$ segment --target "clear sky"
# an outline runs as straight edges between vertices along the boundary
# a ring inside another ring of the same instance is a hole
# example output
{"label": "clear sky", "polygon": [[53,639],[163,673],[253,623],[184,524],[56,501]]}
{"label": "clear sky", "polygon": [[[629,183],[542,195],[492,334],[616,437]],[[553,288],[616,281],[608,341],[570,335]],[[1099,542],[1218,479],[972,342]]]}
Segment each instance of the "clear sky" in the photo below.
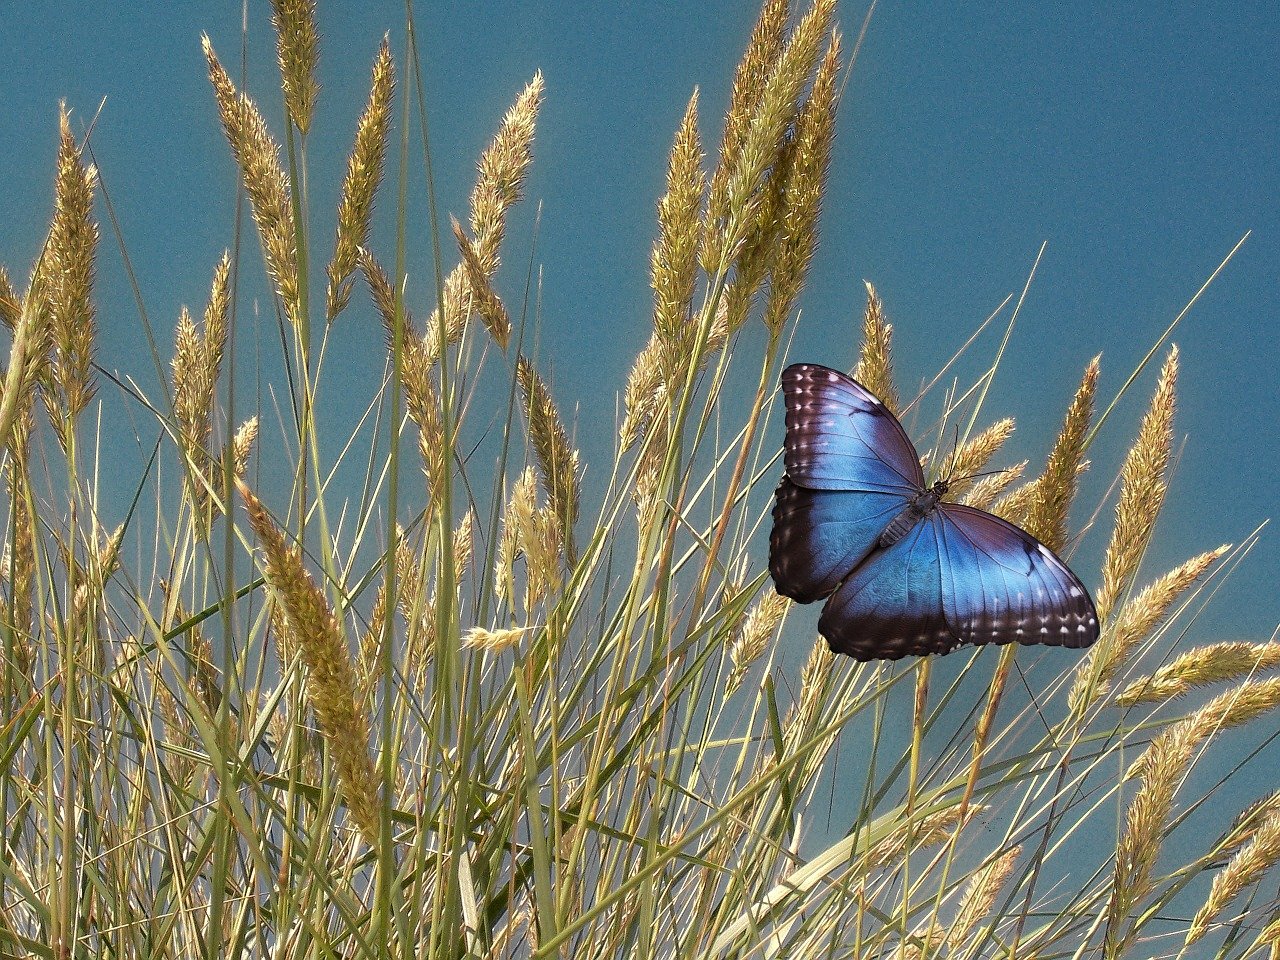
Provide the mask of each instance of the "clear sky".
{"label": "clear sky", "polygon": [[[864,277],[875,282],[897,327],[898,372],[904,392],[931,374],[1007,294],[1019,290],[1043,240],[1048,249],[987,407],[992,417],[1018,413],[1021,430],[1008,459],[1039,458],[1089,356],[1103,352],[1102,398],[1109,399],[1147,348],[1246,230],[1254,234],[1175,335],[1184,352],[1178,431],[1186,440],[1148,571],[1159,572],[1197,551],[1241,538],[1275,510],[1280,460],[1277,325],[1280,312],[1280,23],[1269,4],[1180,2],[1107,4],[881,3],[843,100],[822,235],[793,357],[847,367],[854,360]],[[612,438],[595,429],[613,417],[614,395],[649,331],[648,252],[670,139],[693,86],[702,88],[704,139],[714,142],[735,63],[757,12],[753,0],[616,3],[512,2],[419,5],[442,207],[462,212],[475,158],[522,84],[540,68],[548,82],[528,196],[544,205],[536,258],[544,270],[542,348],[562,407],[580,410],[579,437],[593,476],[603,475]],[[107,98],[92,139],[152,321],[167,339],[181,303],[202,305],[212,265],[233,234],[234,174],[209,93],[198,35],[206,30],[227,63],[237,61],[242,19],[237,3],[83,4],[36,0],[9,8],[0,42],[1,260],[21,283],[48,223],[59,97],[86,119]],[[386,29],[402,50],[402,4],[321,2],[323,90],[313,141],[312,199],[330,210],[377,43]],[[1276,624],[1280,550],[1269,533],[1205,620],[1200,639],[1267,638]],[[101,364],[155,383],[114,238],[105,226],[100,273]],[[1111,435],[1096,447],[1091,506],[1102,495],[1154,384],[1153,368],[1118,412]],[[267,4],[250,4],[249,85],[279,119]],[[533,202],[512,221],[503,291],[518,295],[532,231]],[[846,37],[855,38],[866,8],[844,1],[840,14]],[[378,369],[373,349],[347,375],[364,376]],[[995,346],[984,340],[964,372],[972,374]],[[352,336],[380,344],[380,334],[349,321]],[[1081,555],[1095,559],[1103,538],[1095,534]],[[388,216],[378,234],[390,250]]]}

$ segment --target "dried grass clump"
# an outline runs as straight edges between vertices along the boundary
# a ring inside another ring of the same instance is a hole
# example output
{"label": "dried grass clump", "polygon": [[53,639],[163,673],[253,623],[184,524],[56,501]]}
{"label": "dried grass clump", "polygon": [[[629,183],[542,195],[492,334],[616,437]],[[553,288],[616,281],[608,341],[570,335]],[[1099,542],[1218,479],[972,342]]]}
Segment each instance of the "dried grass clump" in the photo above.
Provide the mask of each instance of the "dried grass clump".
{"label": "dried grass clump", "polygon": [[[1104,575],[1105,637],[1088,660],[1061,648],[963,652],[946,661],[856,664],[785,628],[791,603],[771,590],[763,556],[780,463],[777,373],[788,358],[822,211],[845,55],[831,0],[767,0],[738,70],[721,144],[706,142],[705,100],[693,93],[675,128],[651,251],[652,329],[639,332],[614,461],[588,473],[578,458],[573,363],[554,380],[534,359],[553,351],[537,307],[507,310],[499,269],[514,259],[510,214],[525,191],[543,85],[535,74],[480,157],[474,189],[452,226],[457,265],[438,280],[428,265],[449,239],[416,228],[424,204],[432,232],[447,220],[429,192],[441,140],[423,118],[416,28],[397,76],[384,41],[341,182],[324,183],[307,156],[321,146],[317,4],[275,0],[284,131],[277,141],[205,44],[220,118],[242,176],[282,322],[235,324],[237,290],[254,302],[228,257],[216,269],[205,319],[181,313],[171,371],[114,373],[136,437],[125,445],[106,423],[117,404],[93,402],[93,173],[63,111],[53,225],[21,294],[0,269],[0,323],[12,336],[0,405],[5,537],[0,562],[0,698],[5,736],[0,767],[0,955],[294,955],[528,958],[963,957],[1148,956],[1176,941],[1242,956],[1280,937],[1272,918],[1280,792],[1271,790],[1232,819],[1216,796],[1179,796],[1214,737],[1280,707],[1279,657],[1270,643],[1183,645],[1204,596],[1236,567],[1211,550],[1135,589],[1166,484],[1176,364],[1171,354],[1125,470]],[[956,483],[955,496],[1001,511],[1067,554],[1075,542],[1070,513],[1093,434],[1098,361],[1088,364],[1040,476],[1023,483],[1026,464]],[[885,309],[869,283],[856,376],[915,427],[953,419],[957,397],[980,425],[992,367],[946,394],[898,400]],[[934,430],[933,468],[962,475],[997,467],[1012,418],[951,444]],[[403,147],[395,250],[375,252],[374,204],[393,136]],[[332,259],[316,259],[314,195],[339,194]],[[341,365],[385,341],[385,376],[352,381]],[[829,546],[846,542],[840,490],[814,513]],[[248,513],[226,510],[228,478],[235,478]],[[309,313],[323,289],[325,323],[312,338]],[[345,309],[383,328],[335,324]],[[252,489],[288,505],[275,518]],[[53,414],[52,428],[33,412],[38,395]],[[351,296],[360,271],[373,303]],[[245,483],[258,443],[269,451]]]}

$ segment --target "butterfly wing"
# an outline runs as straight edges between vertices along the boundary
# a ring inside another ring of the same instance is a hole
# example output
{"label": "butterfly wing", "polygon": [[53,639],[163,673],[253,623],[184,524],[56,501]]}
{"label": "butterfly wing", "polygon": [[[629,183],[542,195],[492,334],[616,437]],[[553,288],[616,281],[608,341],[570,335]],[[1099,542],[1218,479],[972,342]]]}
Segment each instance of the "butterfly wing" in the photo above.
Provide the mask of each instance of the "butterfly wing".
{"label": "butterfly wing", "polygon": [[960,643],[1041,643],[1075,648],[1087,647],[1098,639],[1099,625],[1095,608],[1086,587],[1056,555],[1027,532],[985,511],[959,504],[943,503],[928,518],[938,531],[944,610]]}
{"label": "butterfly wing", "polygon": [[906,655],[944,654],[964,644],[1013,642],[1081,647],[1091,645],[1099,636],[1096,611],[1085,587],[1060,559],[1026,532],[982,510],[945,502],[925,516],[900,541],[866,559],[828,600],[818,626],[834,651],[862,659],[898,659]]}
{"label": "butterfly wing", "polygon": [[785,369],[781,377],[786,407],[785,470],[792,483],[803,488],[891,493],[911,498],[924,487],[924,478],[915,449],[896,417],[877,398],[846,374],[816,364],[794,364]]}
{"label": "butterfly wing", "polygon": [[875,553],[847,578],[826,603],[819,621],[819,631],[828,641],[833,651],[864,661],[948,653],[961,642],[948,623],[944,606],[942,576],[939,561],[941,546],[938,527],[927,518],[914,525],[899,541]]}
{"label": "butterfly wing", "polygon": [[777,491],[770,542],[770,570],[779,593],[806,604],[830,595],[855,566],[871,552],[884,528],[923,486],[923,476],[914,447],[893,414],[873,395],[843,373],[815,364],[793,364],[781,374],[786,407],[785,476]]}
{"label": "butterfly wing", "polygon": [[902,495],[877,492],[816,490],[803,489],[784,477],[777,491],[770,542],[770,572],[779,593],[801,603],[809,603],[830,595],[855,566],[870,553],[881,533],[906,502]]}

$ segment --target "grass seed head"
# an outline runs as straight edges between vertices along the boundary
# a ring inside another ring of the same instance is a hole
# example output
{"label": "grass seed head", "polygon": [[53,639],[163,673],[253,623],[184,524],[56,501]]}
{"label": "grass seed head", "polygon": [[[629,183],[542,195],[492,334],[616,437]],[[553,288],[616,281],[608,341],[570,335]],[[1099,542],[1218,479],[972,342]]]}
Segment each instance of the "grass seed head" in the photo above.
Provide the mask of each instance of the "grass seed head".
{"label": "grass seed head", "polygon": [[1102,583],[1097,593],[1096,602],[1099,621],[1105,623],[1122,595],[1132,582],[1153,530],[1166,493],[1166,475],[1172,442],[1178,358],[1177,347],[1172,347],[1162,368],[1153,399],[1140,427],[1137,439],[1126,458],[1121,473],[1121,489],[1116,510],[1116,522],[1103,565]]}
{"label": "grass seed head", "polygon": [[1067,543],[1067,522],[1069,510],[1078,489],[1078,479],[1083,461],[1084,444],[1092,418],[1101,357],[1094,357],[1090,362],[1065,416],[1062,428],[1046,463],[1045,470],[1033,491],[1034,495],[1028,507],[1025,528],[1053,551],[1061,551]]}
{"label": "grass seed head", "polygon": [[271,0],[274,24],[277,34],[277,45],[282,77],[282,84],[286,109],[298,130],[305,137],[309,130],[319,89],[316,73],[318,58],[318,37],[315,0]]}
{"label": "grass seed head", "polygon": [[322,732],[330,747],[351,817],[369,846],[377,846],[379,837],[378,776],[369,755],[369,727],[355,671],[339,622],[327,603],[323,593],[303,567],[301,550],[287,545],[280,531],[260,501],[241,480],[236,483],[265,556],[264,572],[278,598],[292,643],[296,644],[306,669],[304,686]]}
{"label": "grass seed head", "polygon": [[296,329],[300,327],[303,313],[299,290],[296,239],[289,184],[281,166],[278,148],[256,106],[249,97],[239,94],[217,57],[208,38],[204,36],[202,40],[210,77],[224,132],[241,173],[270,274],[278,289],[287,317]]}
{"label": "grass seed head", "polygon": [[388,40],[385,36],[373,64],[370,96],[357,126],[354,144],[349,157],[338,208],[334,254],[327,268],[326,316],[330,322],[347,306],[354,282],[352,276],[357,266],[360,250],[367,244],[377,190],[383,177],[386,150],[391,128],[391,116],[395,87],[395,71]]}
{"label": "grass seed head", "polygon": [[888,323],[884,315],[882,302],[871,283],[866,281],[867,301],[863,324],[863,343],[859,359],[852,376],[877,397],[892,412],[899,413],[899,404],[897,392],[893,384],[892,365],[892,325]]}

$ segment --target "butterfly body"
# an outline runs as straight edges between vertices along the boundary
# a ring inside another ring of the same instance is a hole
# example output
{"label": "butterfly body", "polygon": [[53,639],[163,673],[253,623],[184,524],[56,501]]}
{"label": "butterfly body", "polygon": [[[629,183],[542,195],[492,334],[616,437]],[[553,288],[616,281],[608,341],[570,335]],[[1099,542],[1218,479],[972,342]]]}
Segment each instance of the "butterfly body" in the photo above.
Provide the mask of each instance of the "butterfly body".
{"label": "butterfly body", "polygon": [[834,651],[865,660],[946,653],[964,644],[1021,642],[1083,647],[1097,640],[1097,613],[1081,581],[1047,548],[1022,529],[979,509],[944,501],[949,485],[945,479],[926,486],[916,451],[895,416],[865,388],[842,373],[816,364],[795,364],[781,377],[787,406],[786,472],[777,492],[770,546],[770,570],[779,593],[803,603],[827,599],[818,627]]}

